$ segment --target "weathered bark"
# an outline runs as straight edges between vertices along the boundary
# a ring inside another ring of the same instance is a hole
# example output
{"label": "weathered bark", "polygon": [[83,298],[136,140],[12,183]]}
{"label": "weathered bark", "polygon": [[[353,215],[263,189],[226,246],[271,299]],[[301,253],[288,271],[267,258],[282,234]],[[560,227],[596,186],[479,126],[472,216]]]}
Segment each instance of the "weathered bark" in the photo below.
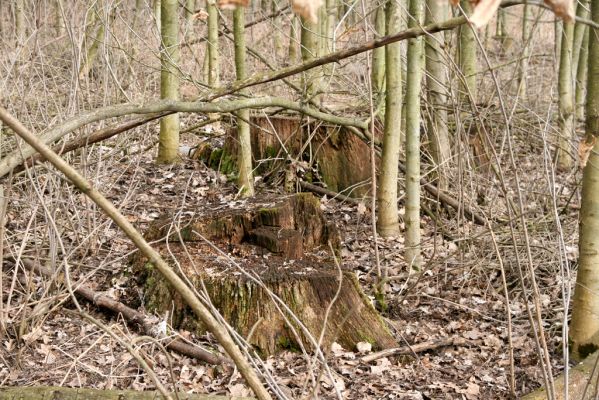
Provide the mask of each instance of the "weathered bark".
{"label": "weathered bark", "polygon": [[[429,141],[429,149],[436,168],[438,179],[438,187],[444,190],[448,187],[451,152],[447,121],[447,73],[446,62],[443,58],[444,33],[437,33],[426,37],[425,45],[426,67],[426,81],[428,104],[430,110],[427,114],[427,130]],[[443,21],[447,19],[448,9],[447,3],[436,0],[427,0],[426,9],[425,24]]]}
{"label": "weathered bark", "polygon": [[[242,196],[246,197],[250,197],[254,195],[254,187],[252,167],[252,155],[250,129],[249,123],[250,111],[246,109],[238,111],[237,126],[237,137],[239,146],[238,159],[238,185],[240,188]],[[245,30],[244,26],[245,22],[245,7],[238,7],[234,12],[234,38],[236,77],[239,81],[246,77],[246,65]]]}
{"label": "weathered bark", "polygon": [[[307,123],[296,117],[279,116],[273,117],[250,116],[250,134],[253,159],[261,161],[255,168],[261,175],[284,167],[288,155],[292,159],[302,160],[302,146],[310,137],[315,150],[310,161],[315,161],[321,178],[329,190],[339,192],[351,189],[350,196],[360,197],[369,193],[369,186],[362,184],[369,180],[371,176],[368,145],[354,134],[346,127],[320,123]],[[238,141],[230,139],[236,136],[233,130],[229,129],[223,150],[203,148],[197,150],[193,157],[201,159],[210,166],[226,174],[233,174],[237,172],[234,167],[238,164],[236,157],[239,152]],[[308,170],[306,179],[314,179]]]}
{"label": "weathered bark", "polygon": [[[422,37],[408,40],[406,107],[406,179],[405,224],[406,228],[405,237],[405,258],[410,268],[419,270],[422,262],[420,250],[421,235],[420,230],[420,124],[420,102],[421,84],[423,69],[423,54]],[[421,25],[423,13],[423,0],[410,0],[409,9],[411,17],[409,21],[409,27]]]}
{"label": "weathered bark", "polygon": [[[322,330],[325,329],[321,348],[328,348],[334,341],[351,350],[359,341],[368,341],[378,348],[393,347],[395,341],[370,303],[361,292],[355,275],[349,271],[340,272],[331,261],[329,245],[337,250],[340,242],[335,227],[327,222],[320,208],[320,202],[311,194],[301,193],[282,200],[262,199],[235,209],[221,210],[215,215],[195,216],[181,222],[178,227],[171,227],[172,221],[167,217],[153,225],[146,235],[149,241],[167,237],[169,250],[175,256],[182,271],[198,289],[205,286],[212,303],[221,313],[227,322],[264,356],[288,349],[315,351]],[[151,265],[140,259],[134,261],[134,268],[146,286],[147,306],[160,311],[171,310],[174,325],[203,332],[205,328],[187,311],[185,306],[169,287],[156,277]],[[232,261],[205,243],[205,238],[218,247],[226,248],[228,253],[237,258]],[[243,273],[232,263],[236,261],[247,272]],[[193,260],[186,262],[184,254],[190,254]],[[278,296],[280,300],[275,300],[270,293]],[[179,238],[184,239],[185,251]]]}
{"label": "weathered bark", "polygon": [[562,27],[562,39],[558,82],[559,102],[559,125],[560,129],[558,141],[557,156],[558,169],[567,170],[571,168],[574,160],[570,154],[571,143],[574,136],[574,100],[573,85],[572,62],[572,50],[574,27],[573,23],[564,21]]}
{"label": "weathered bark", "polygon": [[[163,399],[163,397],[159,392],[153,391],[146,391],[142,392],[130,390],[106,390],[79,388],[56,387],[44,386],[37,386],[35,387],[6,387],[0,388],[0,400],[49,400],[53,399],[68,400],[152,400]],[[224,396],[219,396],[199,394],[190,394],[178,392],[178,400],[252,400],[248,397]]]}
{"label": "weathered bark", "polygon": [[[579,236],[579,263],[577,281],[572,306],[572,318],[569,332],[573,359],[580,360],[599,349],[599,239],[599,174],[599,144],[597,140],[599,136],[599,29],[594,29],[589,38],[589,59],[587,85],[586,130],[586,137],[581,145],[589,147],[590,154],[583,172]],[[599,0],[591,0],[591,17],[594,22],[599,23]]]}
{"label": "weathered bark", "polygon": [[[180,61],[179,38],[179,31],[178,0],[161,0],[161,37],[162,41],[161,46],[161,99],[179,100],[179,76],[178,65]],[[178,114],[174,114],[162,118],[160,123],[159,146],[157,162],[168,164],[179,161],[178,147],[179,149],[179,137],[180,123]]]}
{"label": "weathered bark", "polygon": [[[384,237],[399,236],[398,187],[398,165],[401,140],[402,90],[401,67],[401,50],[400,43],[394,43],[385,47],[386,73],[385,121],[381,161],[380,180],[377,196],[378,204],[377,232]],[[401,9],[395,0],[387,1],[386,22],[387,35],[392,34],[398,31],[401,18]]]}

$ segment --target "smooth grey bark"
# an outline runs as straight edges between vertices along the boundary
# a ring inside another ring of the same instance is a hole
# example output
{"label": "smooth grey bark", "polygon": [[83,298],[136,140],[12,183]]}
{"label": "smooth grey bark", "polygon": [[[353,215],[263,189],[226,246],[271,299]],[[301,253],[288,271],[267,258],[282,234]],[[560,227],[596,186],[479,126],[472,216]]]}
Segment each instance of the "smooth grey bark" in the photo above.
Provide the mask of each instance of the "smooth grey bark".
{"label": "smooth grey bark", "polygon": [[[375,104],[380,97],[381,97],[384,92],[385,72],[385,59],[386,47],[384,48],[379,48],[372,51],[372,63],[371,80]],[[376,9],[374,28],[376,37],[382,37],[386,34],[385,7],[380,6]]]}
{"label": "smooth grey bark", "polygon": [[[161,99],[179,100],[179,76],[178,65],[180,61],[179,38],[179,31],[178,0],[161,0]],[[157,163],[173,163],[179,161],[179,135],[180,123],[178,114],[174,114],[162,118],[160,122],[159,147],[157,159]]]}
{"label": "smooth grey bark", "polygon": [[[599,182],[599,112],[599,29],[593,29],[589,37],[589,47],[587,87],[586,128],[586,136],[583,143],[589,153],[589,157],[583,172],[579,235],[579,263],[576,283],[572,306],[572,317],[569,330],[572,353],[572,357],[577,360],[581,360],[599,348],[599,239]],[[594,22],[599,23],[599,0],[591,0],[591,18]]]}
{"label": "smooth grey bark", "polygon": [[[248,108],[237,112],[237,128],[239,149],[238,158],[238,184],[243,197],[249,197],[254,195],[254,189],[252,167],[252,153],[249,121],[251,116]],[[246,58],[245,35],[245,7],[237,7],[234,12],[234,38],[236,77],[239,80],[246,78]]]}
{"label": "smooth grey bark", "polygon": [[[439,189],[446,189],[448,185],[451,153],[447,120],[447,68],[443,56],[444,34],[440,32],[426,36],[425,45],[426,84],[429,109],[427,116],[427,131],[429,138],[429,149],[437,171]],[[448,13],[448,4],[437,0],[426,0],[425,25],[446,20]]]}
{"label": "smooth grey bark", "polygon": [[[379,185],[377,194],[378,204],[377,232],[384,237],[398,236],[400,232],[399,225],[398,196],[398,167],[401,139],[402,90],[401,67],[401,43],[396,43],[385,46],[386,73],[385,122],[381,160]],[[396,0],[388,0],[386,5],[387,23],[387,34],[392,34],[400,30],[400,24],[401,10]]]}
{"label": "smooth grey bark", "polygon": [[[405,224],[406,228],[405,237],[405,259],[410,270],[420,270],[422,262],[421,249],[420,214],[420,126],[421,119],[420,104],[421,84],[424,64],[422,36],[408,40],[407,68],[406,109],[406,180]],[[410,0],[409,10],[411,17],[408,26],[413,27],[419,26],[422,22],[424,0]]]}

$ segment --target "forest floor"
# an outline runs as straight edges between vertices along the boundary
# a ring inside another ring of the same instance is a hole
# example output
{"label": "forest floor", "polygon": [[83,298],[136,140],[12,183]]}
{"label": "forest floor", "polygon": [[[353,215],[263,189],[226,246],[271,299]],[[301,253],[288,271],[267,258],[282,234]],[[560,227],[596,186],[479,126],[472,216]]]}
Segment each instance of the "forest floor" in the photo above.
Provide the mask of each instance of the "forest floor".
{"label": "forest floor", "polygon": [[[446,399],[509,398],[510,363],[504,287],[492,237],[487,229],[442,208],[437,210],[438,219],[422,218],[424,267],[420,274],[408,274],[402,238],[378,239],[380,264],[388,268],[391,279],[388,289],[389,308],[385,317],[400,346],[456,337],[464,339],[463,344],[438,348],[411,356],[386,357],[366,364],[358,359],[366,353],[334,346],[326,351],[328,363],[333,372],[334,382],[318,371],[311,356],[288,352],[267,359],[266,364],[282,389],[294,398],[304,398],[318,385],[317,398],[336,398],[335,387],[347,399]],[[0,339],[0,386],[31,385],[61,385],[74,387],[154,389],[153,384],[129,353],[98,327],[82,319],[67,294],[40,296],[42,286],[38,277],[27,275],[28,291],[11,271],[4,271],[4,300],[10,296],[9,319],[4,322],[8,333]],[[182,208],[237,204],[243,203],[225,177],[194,160],[187,159],[175,166],[156,166],[149,153],[134,153],[117,163],[104,165],[96,176],[96,184],[141,231],[164,212],[175,213]],[[562,368],[562,327],[564,319],[558,256],[559,252],[550,245],[554,224],[544,208],[548,195],[541,194],[525,202],[530,223],[530,238],[545,321],[552,321],[544,326],[555,374]],[[123,295],[131,284],[126,268],[134,247],[115,226],[101,217],[94,224],[90,248],[76,248],[79,254],[71,258],[73,281],[87,275],[85,282],[99,291],[106,291],[115,296]],[[356,272],[366,294],[370,293],[374,282],[376,265],[370,212],[364,207],[323,197],[322,206],[328,218],[336,223],[342,234],[342,267]],[[143,348],[159,377],[171,389],[173,378],[179,391],[235,395],[251,395],[238,372],[226,367],[214,367],[171,352],[172,370],[164,353],[147,343]],[[534,339],[514,260],[504,259],[512,320],[512,339],[516,392],[521,395],[542,384],[543,380]],[[575,233],[576,198],[570,200],[573,187],[563,186],[558,200],[564,207],[563,226],[566,244],[575,260]],[[83,309],[100,319],[125,338],[133,341],[137,334],[118,318],[102,312],[89,303],[81,302]],[[26,199],[11,208],[7,217],[9,232],[19,232],[32,223]],[[91,224],[98,214],[85,212],[95,208],[84,197],[74,194],[82,204],[65,204],[63,212],[76,215],[81,224]],[[521,177],[528,194],[545,192],[542,175],[529,174]],[[503,250],[511,248],[511,238],[507,224],[503,221],[495,230],[497,247]],[[180,334],[207,348],[220,349],[211,336],[197,337],[188,331]],[[500,193],[488,187],[481,195],[488,204],[499,203]],[[520,163],[543,162],[523,150]],[[66,230],[63,240],[78,243],[77,231]],[[261,184],[258,191],[280,197],[280,191]]]}

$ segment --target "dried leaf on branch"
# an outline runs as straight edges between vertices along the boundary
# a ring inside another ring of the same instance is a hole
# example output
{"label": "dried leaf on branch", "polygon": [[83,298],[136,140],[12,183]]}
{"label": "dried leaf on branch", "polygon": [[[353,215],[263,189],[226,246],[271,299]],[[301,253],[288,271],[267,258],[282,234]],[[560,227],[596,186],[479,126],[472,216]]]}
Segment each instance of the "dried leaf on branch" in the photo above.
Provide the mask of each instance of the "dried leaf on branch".
{"label": "dried leaf on branch", "polygon": [[247,7],[249,4],[249,0],[218,0],[217,5],[219,8],[224,9],[234,9],[240,6],[243,7]]}
{"label": "dried leaf on branch", "polygon": [[291,0],[291,3],[293,12],[313,23],[318,21],[317,12],[322,4],[322,0]]}

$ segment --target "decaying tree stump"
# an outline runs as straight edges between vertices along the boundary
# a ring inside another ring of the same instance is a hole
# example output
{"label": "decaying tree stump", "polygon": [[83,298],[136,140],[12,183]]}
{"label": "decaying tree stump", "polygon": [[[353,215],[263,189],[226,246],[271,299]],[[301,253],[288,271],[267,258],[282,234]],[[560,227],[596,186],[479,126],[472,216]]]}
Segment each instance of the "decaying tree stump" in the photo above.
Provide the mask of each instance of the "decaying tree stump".
{"label": "decaying tree stump", "polygon": [[[354,186],[371,178],[370,150],[367,144],[343,127],[314,122],[308,123],[296,117],[276,116],[266,117],[253,115],[250,120],[253,158],[259,172],[284,164],[289,155],[296,160],[311,161],[315,159],[320,177],[330,190],[337,192],[353,187],[350,196],[359,197],[369,192],[370,185]],[[235,172],[235,162],[238,152],[236,137],[236,128],[232,127],[228,130],[223,148],[214,148],[205,144],[195,152],[194,157],[204,160],[210,166],[226,174]],[[312,145],[307,150],[303,147],[309,138]]]}
{"label": "decaying tree stump", "polygon": [[[155,244],[163,254],[170,256],[199,292],[205,287],[213,305],[219,310],[225,319],[263,355],[269,355],[284,349],[305,349],[312,352],[324,328],[322,346],[326,348],[335,341],[351,350],[360,341],[370,342],[378,349],[397,346],[386,326],[361,290],[354,274],[349,271],[338,271],[329,248],[338,249],[340,241],[336,228],[326,221],[317,198],[310,194],[303,193],[270,202],[264,201],[249,202],[240,207],[228,207],[210,214],[187,216],[178,225],[165,218],[155,223],[146,234],[147,239],[160,242]],[[167,310],[172,312],[172,322],[175,327],[205,332],[205,330],[180,298],[145,259],[138,258],[132,263],[145,289],[146,307],[161,313]],[[227,257],[205,240],[228,253]]]}

